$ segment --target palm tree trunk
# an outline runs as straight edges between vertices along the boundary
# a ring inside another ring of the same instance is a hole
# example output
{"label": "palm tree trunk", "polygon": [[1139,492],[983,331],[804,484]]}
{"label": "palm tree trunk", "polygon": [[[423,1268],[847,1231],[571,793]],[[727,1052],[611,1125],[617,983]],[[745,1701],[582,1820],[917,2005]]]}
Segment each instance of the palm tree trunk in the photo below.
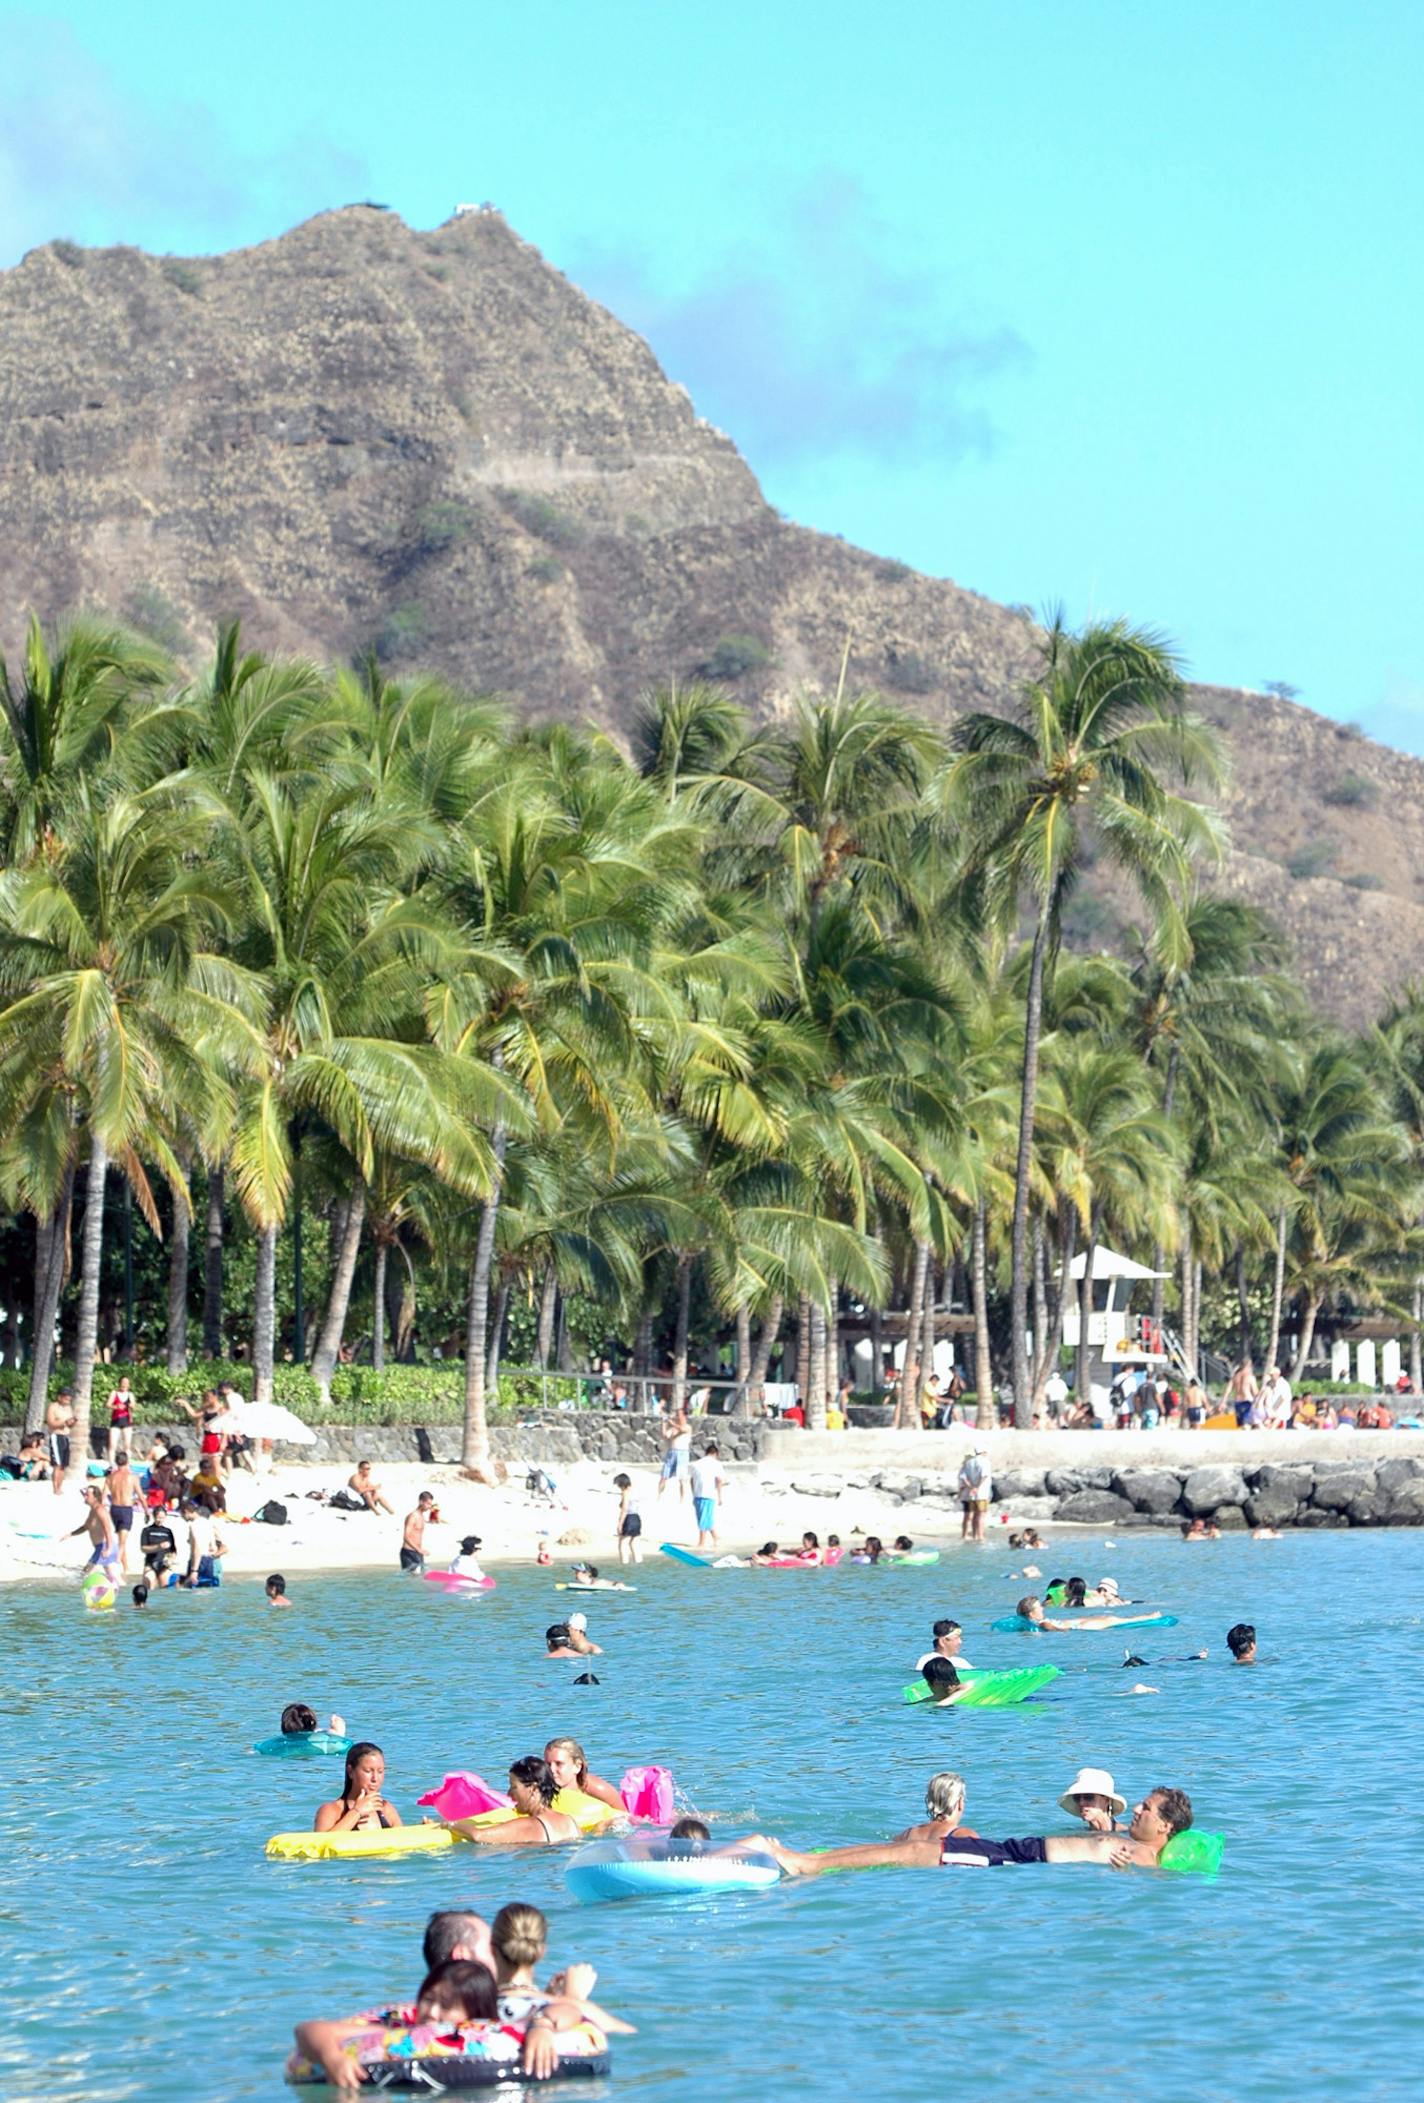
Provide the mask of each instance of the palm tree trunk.
{"label": "palm tree trunk", "polygon": [[1316,1293],[1308,1293],[1305,1298],[1304,1314],[1298,1343],[1291,1368],[1290,1376],[1292,1383],[1300,1382],[1313,1345],[1317,1319],[1323,1303],[1323,1295]]}
{"label": "palm tree trunk", "polygon": [[923,1303],[930,1246],[928,1240],[917,1239],[907,1314],[904,1355],[892,1428],[920,1428],[919,1406],[920,1378],[919,1359],[923,1318]]}
{"label": "palm tree trunk", "polygon": [[744,1301],[738,1304],[735,1310],[736,1340],[736,1387],[733,1399],[733,1414],[740,1415],[745,1413],[744,1405],[749,1376],[751,1357],[751,1319],[749,1305]]}
{"label": "palm tree trunk", "polygon": [[1046,903],[1040,908],[1031,957],[1025,1017],[1025,1034],[1021,1081],[1021,1103],[1011,1241],[1011,1286],[1012,1372],[1016,1426],[1027,1429],[1033,1416],[1027,1341],[1029,1282],[1029,1214],[1035,1110],[1042,1024],[1044,976],[1048,938],[1049,915]]}
{"label": "palm tree trunk", "polygon": [[211,1168],[208,1177],[204,1264],[203,1343],[205,1356],[212,1361],[222,1356],[225,1167],[219,1164]]}
{"label": "palm tree trunk", "polygon": [[51,1218],[38,1223],[34,1296],[32,1353],[25,1422],[27,1431],[42,1427],[48,1400],[48,1384],[54,1360],[54,1333],[65,1275],[74,1179],[72,1166],[67,1172]]}
{"label": "palm tree trunk", "polygon": [[1093,1303],[1092,1293],[1098,1229],[1098,1218],[1095,1210],[1090,1225],[1090,1233],[1085,1255],[1084,1272],[1079,1291],[1079,1336],[1075,1364],[1075,1401],[1080,1403],[1087,1398],[1089,1390],[1089,1362],[1090,1356],[1089,1329]]}
{"label": "palm tree trunk", "polygon": [[[490,1192],[482,1207],[469,1285],[465,1353],[464,1423],[461,1460],[463,1470],[478,1480],[491,1481],[486,1389],[489,1293],[503,1170],[507,1146],[507,1131],[503,1123],[496,1123],[491,1136],[494,1176]],[[492,1063],[499,1064],[498,1053]]]}
{"label": "palm tree trunk", "polygon": [[809,1295],[801,1293],[798,1300],[798,1320],[796,1374],[797,1399],[803,1411],[808,1413],[811,1370],[811,1320]]}
{"label": "palm tree trunk", "polygon": [[1251,1355],[1252,1344],[1251,1319],[1246,1262],[1244,1247],[1238,1243],[1235,1253],[1235,1260],[1238,1306],[1238,1359],[1243,1361]]}
{"label": "palm tree trunk", "polygon": [[541,1371],[547,1368],[552,1351],[557,1300],[557,1277],[553,1263],[551,1259],[546,1266],[543,1282],[536,1338],[536,1365]]}
{"label": "palm tree trunk", "polygon": [[810,1311],[810,1350],[809,1399],[806,1410],[807,1430],[825,1431],[826,1426],[826,1403],[825,1394],[827,1359],[827,1327],[825,1311],[819,1302],[813,1302]]}
{"label": "palm tree trunk", "polygon": [[976,1422],[979,1429],[993,1429],[998,1421],[994,1404],[992,1364],[987,1301],[987,1203],[982,1197],[975,1207],[971,1260],[971,1284],[974,1324]]}
{"label": "palm tree trunk", "polygon": [[275,1222],[260,1229],[257,1239],[252,1351],[253,1401],[266,1402],[272,1400],[276,1323],[275,1291],[278,1226]]}
{"label": "palm tree trunk", "polygon": [[935,1345],[937,1330],[935,1313],[934,1266],[931,1258],[927,1273],[923,1312],[921,1356],[921,1392],[935,1370]]}
{"label": "palm tree trunk", "polygon": [[343,1209],[342,1225],[326,1310],[313,1354],[312,1375],[317,1384],[323,1405],[330,1406],[330,1384],[339,1356],[365,1218],[367,1195],[364,1179],[357,1175]]}
{"label": "palm tree trunk", "polygon": [[403,1246],[398,1239],[393,1248],[402,1258],[401,1271],[396,1273],[393,1265],[388,1273],[386,1304],[391,1326],[394,1357],[397,1363],[414,1363],[414,1334],[418,1303],[413,1267]]}
{"label": "palm tree trunk", "polygon": [[378,1374],[384,1371],[387,1319],[385,1298],[388,1261],[388,1243],[382,1238],[377,1238],[374,1251],[372,1358],[372,1371]]}
{"label": "palm tree trunk", "polygon": [[650,1408],[648,1381],[651,1370],[653,1327],[653,1316],[651,1310],[645,1306],[640,1318],[635,1338],[633,1361],[634,1378],[639,1382],[639,1408],[646,1413]]}
{"label": "palm tree trunk", "polygon": [[677,1259],[675,1283],[676,1302],[671,1403],[674,1414],[686,1404],[687,1384],[690,1305],[693,1258],[689,1252],[682,1252]]}
{"label": "palm tree trunk", "polygon": [[[1152,1294],[1151,1317],[1157,1348],[1162,1349],[1161,1338],[1165,1315],[1165,1301],[1166,1277],[1164,1269],[1165,1247],[1159,1240],[1154,1245],[1152,1260],[1154,1275]],[[1162,1102],[1163,1115],[1168,1119],[1172,1117],[1181,1048],[1173,1042],[1169,1055]]]}
{"label": "palm tree trunk", "polygon": [[1276,1226],[1276,1242],[1271,1321],[1265,1363],[1266,1367],[1277,1364],[1283,1304],[1286,1245],[1286,1212],[1283,1206],[1278,1212]]}
{"label": "palm tree trunk", "polygon": [[784,1300],[777,1294],[770,1304],[759,1334],[749,1369],[745,1386],[738,1395],[737,1413],[743,1415],[750,1414],[751,1398],[765,1383],[773,1350],[780,1331],[784,1309]]}
{"label": "palm tree trunk", "polygon": [[831,1283],[831,1296],[827,1324],[826,1403],[828,1410],[839,1388],[841,1375],[840,1293],[839,1282],[833,1279]]}
{"label": "palm tree trunk", "polygon": [[108,1155],[103,1138],[91,1127],[91,1149],[86,1191],[82,1245],[81,1286],[75,1355],[72,1403],[76,1424],[72,1435],[76,1467],[82,1468],[88,1456],[93,1374],[97,1352],[100,1279],[103,1242],[103,1214]]}
{"label": "palm tree trunk", "polygon": [[[191,1206],[187,1182],[181,1192],[173,1191],[173,1212],[170,1239],[167,1302],[166,1362],[169,1373],[181,1374],[188,1369],[188,1278],[191,1219]],[[182,1163],[186,1176],[190,1171],[190,1162],[185,1158]]]}
{"label": "palm tree trunk", "polygon": [[1424,1387],[1424,1336],[1420,1333],[1424,1326],[1424,1281],[1416,1279],[1413,1290],[1412,1313],[1412,1324],[1410,1336],[1410,1378],[1413,1391],[1417,1396]]}
{"label": "palm tree trunk", "polygon": [[498,1398],[498,1378],[504,1331],[513,1280],[503,1276],[497,1291],[494,1315],[491,1326],[486,1374],[487,1390]]}
{"label": "palm tree trunk", "polygon": [[1198,1363],[1194,1333],[1195,1326],[1193,1300],[1194,1267],[1191,1222],[1184,1212],[1180,1256],[1181,1331],[1183,1354],[1186,1360],[1189,1377],[1198,1377]]}
{"label": "palm tree trunk", "polygon": [[[1061,1347],[1063,1302],[1067,1288],[1069,1271],[1076,1249],[1077,1213],[1072,1204],[1060,1203],[1055,1268],[1047,1273],[1043,1283],[1042,1332],[1033,1360],[1032,1415],[1036,1418],[1041,1412],[1044,1387]],[[1046,1268],[1046,1254],[1041,1244],[1038,1253]]]}

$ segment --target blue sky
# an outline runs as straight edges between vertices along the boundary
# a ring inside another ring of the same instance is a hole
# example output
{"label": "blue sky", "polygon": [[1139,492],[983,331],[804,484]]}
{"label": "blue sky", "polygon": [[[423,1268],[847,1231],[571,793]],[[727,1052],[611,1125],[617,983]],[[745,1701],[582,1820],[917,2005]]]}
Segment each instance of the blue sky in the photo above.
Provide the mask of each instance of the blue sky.
{"label": "blue sky", "polygon": [[373,5],[349,0],[205,10],[156,0],[0,13],[0,265],[53,235],[191,253],[263,240],[319,208],[370,197],[429,227],[461,201],[489,199],[557,265],[648,335],[667,368],[741,445],[773,502],[790,515],[1004,600],[1131,616],[1169,631],[1198,677],[1246,686],[1288,680],[1307,704],[1424,752],[1424,641],[1415,607],[1421,554],[1424,163],[1417,146],[1424,12],[1416,1],[1028,0],[716,0]]}

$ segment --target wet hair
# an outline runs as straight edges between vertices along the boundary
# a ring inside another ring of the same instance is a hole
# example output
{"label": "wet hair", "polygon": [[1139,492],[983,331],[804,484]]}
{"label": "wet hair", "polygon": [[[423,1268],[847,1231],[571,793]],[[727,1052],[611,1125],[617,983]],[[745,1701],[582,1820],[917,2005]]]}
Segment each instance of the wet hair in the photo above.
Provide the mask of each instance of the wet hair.
{"label": "wet hair", "polygon": [[342,1795],[342,1802],[349,1802],[351,1798],[354,1770],[363,1759],[372,1754],[378,1755],[384,1760],[383,1748],[371,1741],[358,1741],[347,1750]]}
{"label": "wet hair", "polygon": [[134,1584],[131,1593],[132,1602],[135,1607],[143,1607],[147,1605],[148,1587],[145,1583]]}
{"label": "wet hair", "polygon": [[418,2018],[422,2018],[427,2002],[433,2003],[444,2017],[458,2005],[461,2023],[492,2022],[498,2018],[498,1994],[493,1974],[485,1965],[467,1960],[450,1960],[431,1969],[421,1984],[416,2000]]}
{"label": "wet hair", "polygon": [[1237,1623],[1227,1632],[1226,1643],[1235,1658],[1239,1658],[1256,1644],[1256,1631],[1253,1624]]}
{"label": "wet hair", "polygon": [[624,1471],[613,1478],[614,1486],[622,1490],[631,1490],[632,1484],[631,1477]]}
{"label": "wet hair", "polygon": [[478,1940],[483,1924],[481,1917],[469,1911],[457,1910],[443,1910],[432,1914],[427,1922],[422,1945],[422,1955],[427,1971],[433,1971],[451,1960],[452,1954],[457,1947],[468,1946]]}
{"label": "wet hair", "polygon": [[913,1540],[905,1534],[896,1537],[893,1546],[895,1552],[913,1552],[914,1546]]}
{"label": "wet hair", "polygon": [[936,1656],[927,1660],[923,1670],[923,1676],[935,1697],[943,1697],[961,1685],[959,1676],[950,1660]]}
{"label": "wet hair", "polygon": [[1086,1582],[1080,1575],[1068,1579],[1064,1591],[1064,1604],[1071,1607],[1083,1607],[1086,1602]]}
{"label": "wet hair", "polygon": [[283,1735],[293,1735],[316,1731],[319,1721],[314,1711],[305,1703],[295,1702],[287,1705],[281,1713],[280,1730]]}
{"label": "wet hair", "polygon": [[546,1806],[551,1805],[560,1785],[555,1782],[548,1760],[536,1755],[518,1758],[510,1764],[509,1775],[512,1781],[535,1789]]}
{"label": "wet hair", "polygon": [[602,1684],[597,1675],[590,1672],[585,1672],[576,1677],[573,1684],[578,1686]]}
{"label": "wet hair", "polygon": [[809,1529],[804,1531],[802,1537],[803,1547],[819,1547],[818,1535]]}
{"label": "wet hair", "polygon": [[777,1541],[772,1540],[763,1544],[758,1553],[764,1556],[775,1556],[779,1551]]}
{"label": "wet hair", "polygon": [[671,1827],[669,1837],[675,1840],[695,1840],[705,1844],[711,1840],[710,1828],[704,1821],[694,1816],[683,1816]]}
{"label": "wet hair", "polygon": [[931,1776],[926,1788],[925,1805],[927,1814],[931,1819],[945,1818],[957,1823],[963,1813],[966,1791],[965,1779],[955,1771],[941,1771]]}
{"label": "wet hair", "polygon": [[567,1624],[556,1624],[549,1626],[546,1630],[546,1643],[550,1649],[567,1645],[571,1631]]}
{"label": "wet hair", "polygon": [[1042,1603],[1038,1595],[1027,1595],[1017,1603],[1016,1611],[1021,1618],[1028,1620],[1033,1619],[1032,1609],[1041,1607]]}
{"label": "wet hair", "polygon": [[264,1589],[269,1593],[284,1596],[286,1592],[286,1579],[281,1573],[274,1573],[268,1577]]}
{"label": "wet hair", "polygon": [[838,1534],[830,1533],[827,1538],[827,1547],[841,1547],[841,1542]]}
{"label": "wet hair", "polygon": [[940,1618],[933,1623],[932,1634],[936,1641],[942,1638],[958,1633],[962,1633],[961,1625],[958,1621],[951,1618]]}
{"label": "wet hair", "polygon": [[473,1534],[462,1538],[460,1545],[460,1552],[465,1555],[473,1555],[479,1550],[482,1544],[480,1537]]}
{"label": "wet hair", "polygon": [[550,1739],[543,1748],[546,1762],[552,1753],[562,1750],[567,1752],[575,1763],[575,1785],[582,1788],[586,1782],[588,1774],[586,1755],[580,1743],[571,1737],[563,1736]]}
{"label": "wet hair", "polygon": [[1189,1829],[1193,1822],[1193,1811],[1189,1797],[1182,1790],[1166,1787],[1156,1787],[1149,1791],[1147,1800],[1155,1805],[1157,1815],[1169,1827],[1169,1837]]}
{"label": "wet hair", "polygon": [[872,1562],[878,1561],[884,1552],[883,1544],[879,1536],[866,1536],[865,1550]]}
{"label": "wet hair", "polygon": [[545,1915],[533,1905],[515,1902],[504,1906],[495,1917],[491,1927],[491,1945],[497,1956],[512,1968],[536,1963],[545,1956],[548,1938],[548,1923]]}
{"label": "wet hair", "polygon": [[1024,1534],[1016,1532],[1011,1532],[1008,1537],[1008,1546],[1013,1549],[1019,1549],[1025,1545]]}

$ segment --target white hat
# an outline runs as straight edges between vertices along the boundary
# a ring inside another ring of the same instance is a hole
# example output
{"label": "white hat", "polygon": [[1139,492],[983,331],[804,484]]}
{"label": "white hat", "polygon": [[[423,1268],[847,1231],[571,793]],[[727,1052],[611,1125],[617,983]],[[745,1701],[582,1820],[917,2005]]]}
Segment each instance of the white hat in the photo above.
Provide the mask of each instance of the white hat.
{"label": "white hat", "polygon": [[1071,1815],[1076,1815],[1078,1796],[1093,1794],[1108,1797],[1115,1815],[1126,1810],[1126,1799],[1116,1791],[1112,1775],[1107,1771],[1084,1767],[1058,1800],[1061,1808]]}
{"label": "white hat", "polygon": [[1098,1580],[1096,1589],[1101,1592],[1110,1592],[1116,1595],[1119,1590],[1117,1581],[1110,1576],[1104,1576]]}
{"label": "white hat", "polygon": [[566,1626],[572,1631],[586,1632],[587,1622],[587,1616],[580,1611],[566,1616]]}

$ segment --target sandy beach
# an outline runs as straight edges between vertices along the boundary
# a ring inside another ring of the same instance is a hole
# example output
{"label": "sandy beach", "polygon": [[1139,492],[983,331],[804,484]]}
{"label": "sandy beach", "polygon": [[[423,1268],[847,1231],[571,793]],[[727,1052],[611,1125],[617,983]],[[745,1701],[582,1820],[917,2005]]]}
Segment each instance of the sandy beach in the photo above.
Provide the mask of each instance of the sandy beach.
{"label": "sandy beach", "polygon": [[[365,1568],[397,1569],[402,1520],[422,1489],[434,1491],[441,1520],[426,1530],[427,1556],[432,1569],[449,1563],[465,1534],[480,1536],[482,1561],[491,1566],[535,1562],[542,1542],[557,1565],[590,1559],[604,1575],[617,1576],[615,1466],[588,1461],[557,1469],[555,1502],[530,1495],[524,1468],[513,1468],[506,1483],[485,1487],[463,1478],[456,1467],[410,1463],[378,1464],[375,1473],[395,1515],[337,1511],[307,1495],[312,1489],[330,1493],[347,1483],[349,1466],[279,1463],[261,1477],[237,1470],[229,1483],[229,1515],[218,1523],[226,1578]],[[804,1484],[808,1472],[731,1463],[719,1527],[720,1550],[745,1552],[773,1538],[784,1546],[798,1545],[803,1529],[839,1533],[848,1546],[856,1529],[890,1538],[903,1531],[919,1542],[941,1545],[959,1534],[959,1509],[949,1502],[902,1507],[881,1491],[847,1484],[837,1494],[805,1495],[792,1488],[793,1475]],[[57,1499],[48,1483],[6,1483],[0,1487],[0,1582],[75,1581],[90,1551],[84,1536],[65,1538],[82,1521],[81,1477],[75,1475]],[[662,1540],[691,1548],[696,1537],[691,1500],[658,1494],[655,1470],[629,1466],[644,1524],[643,1553],[655,1559]],[[271,1497],[287,1504],[289,1524],[278,1527],[252,1521],[251,1514]],[[129,1562],[141,1565],[134,1534]],[[838,1477],[812,1478],[829,1489]]]}

